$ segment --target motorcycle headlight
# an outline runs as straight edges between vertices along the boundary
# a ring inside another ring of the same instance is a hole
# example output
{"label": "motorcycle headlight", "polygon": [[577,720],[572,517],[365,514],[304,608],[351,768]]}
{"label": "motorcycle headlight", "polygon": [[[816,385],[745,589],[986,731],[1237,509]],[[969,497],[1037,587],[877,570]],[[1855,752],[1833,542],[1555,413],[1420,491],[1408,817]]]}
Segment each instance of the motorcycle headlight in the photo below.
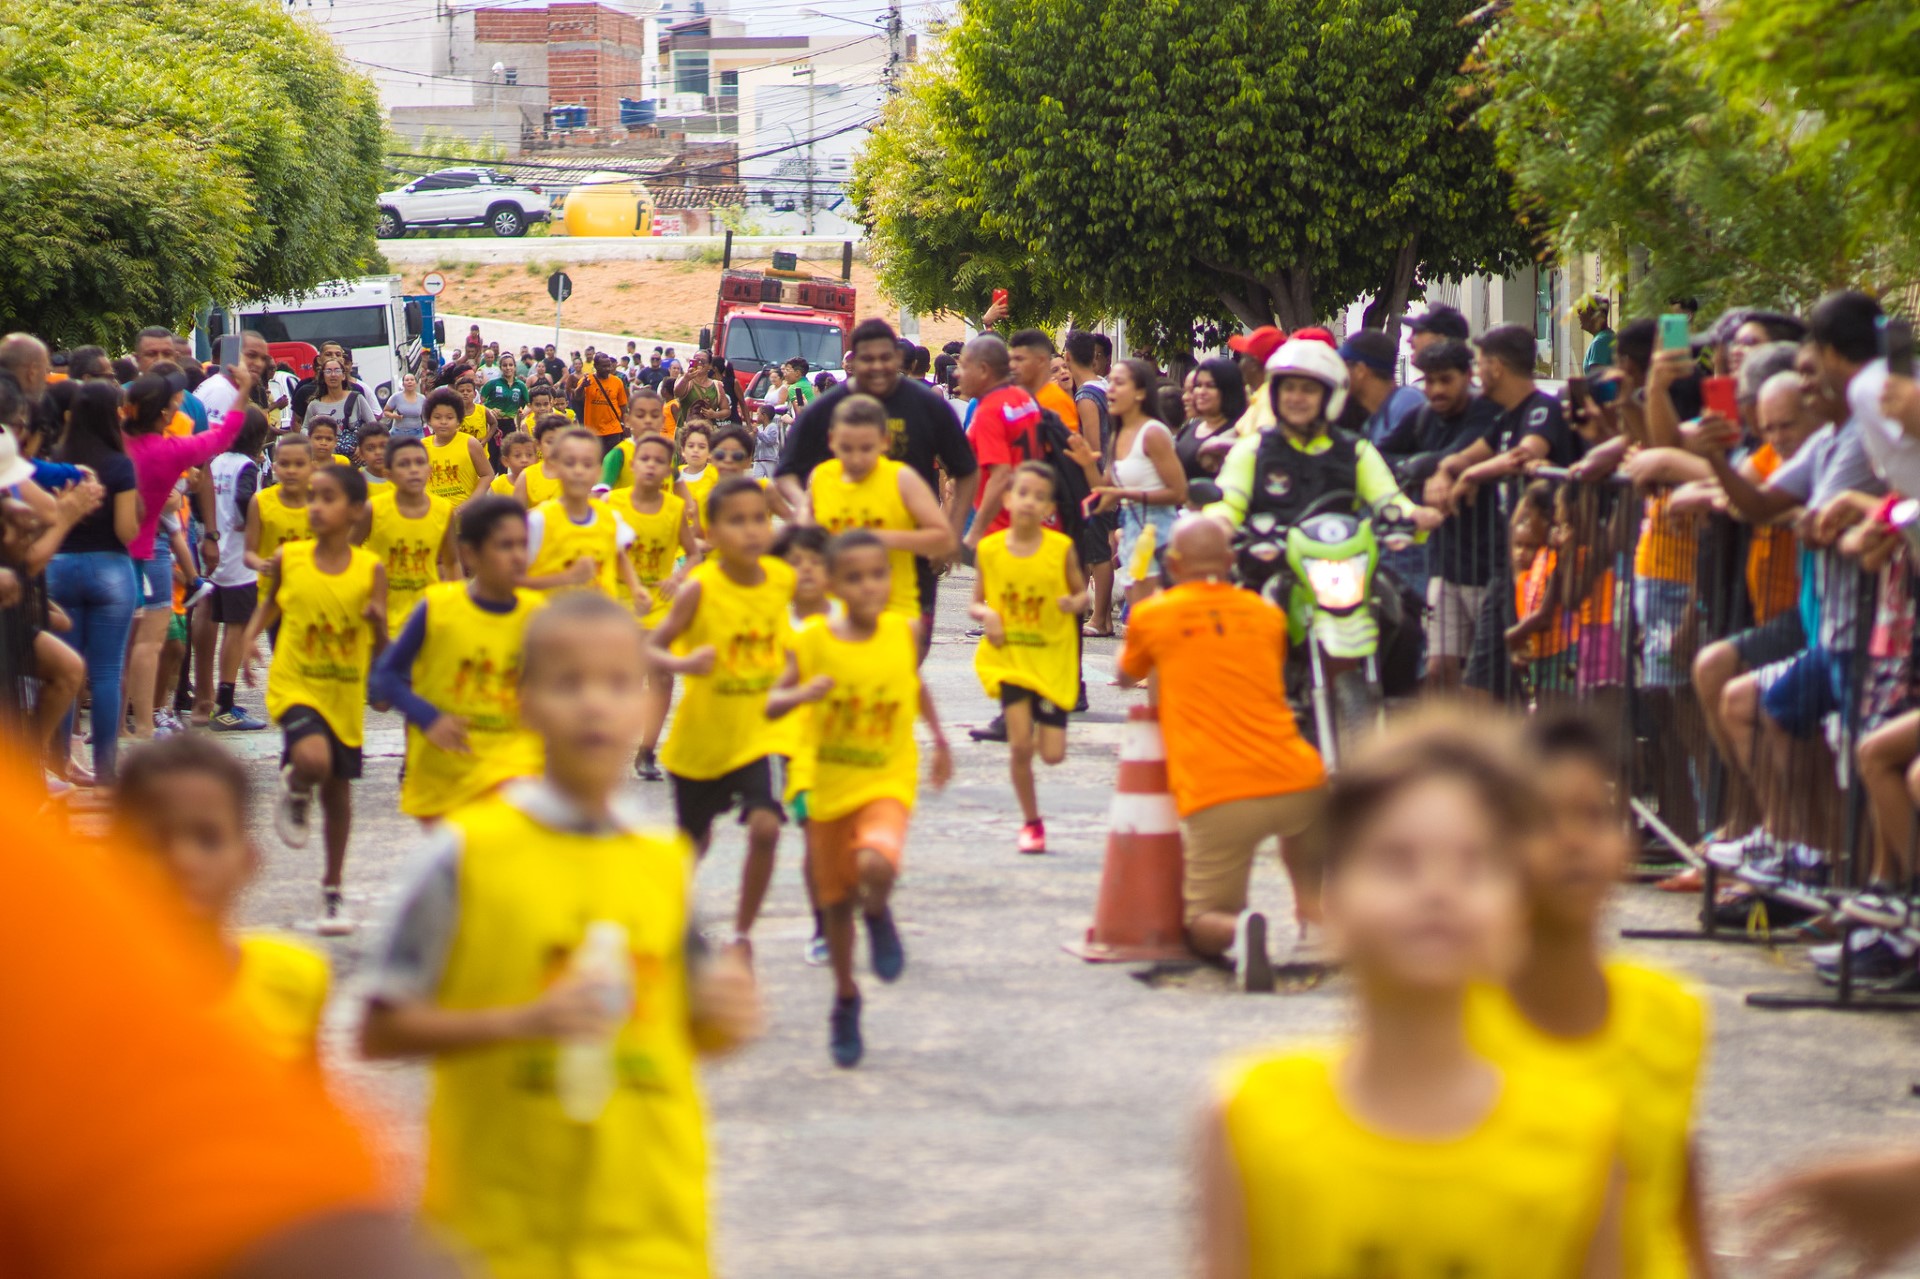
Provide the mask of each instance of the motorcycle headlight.
{"label": "motorcycle headlight", "polygon": [[1368,557],[1363,555],[1344,559],[1308,559],[1304,565],[1309,585],[1319,607],[1333,612],[1349,611],[1359,606],[1366,598]]}

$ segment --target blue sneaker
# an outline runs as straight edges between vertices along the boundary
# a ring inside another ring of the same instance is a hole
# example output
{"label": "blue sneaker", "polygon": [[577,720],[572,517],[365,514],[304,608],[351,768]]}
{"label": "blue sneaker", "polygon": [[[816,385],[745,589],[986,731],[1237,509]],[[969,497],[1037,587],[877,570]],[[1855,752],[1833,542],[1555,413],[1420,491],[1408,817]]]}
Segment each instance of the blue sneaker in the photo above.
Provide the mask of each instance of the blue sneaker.
{"label": "blue sneaker", "polygon": [[849,998],[836,1000],[830,1016],[830,1049],[834,1061],[840,1068],[850,1068],[858,1064],[863,1055],[863,1042],[860,1029],[861,997],[857,994]]}
{"label": "blue sneaker", "polygon": [[217,712],[210,717],[209,724],[215,733],[263,731],[271,726],[266,722],[253,717],[243,708],[236,706],[227,710]]}
{"label": "blue sneaker", "polygon": [[890,909],[878,915],[866,915],[865,919],[870,940],[872,972],[883,982],[890,983],[898,980],[905,967],[904,949]]}

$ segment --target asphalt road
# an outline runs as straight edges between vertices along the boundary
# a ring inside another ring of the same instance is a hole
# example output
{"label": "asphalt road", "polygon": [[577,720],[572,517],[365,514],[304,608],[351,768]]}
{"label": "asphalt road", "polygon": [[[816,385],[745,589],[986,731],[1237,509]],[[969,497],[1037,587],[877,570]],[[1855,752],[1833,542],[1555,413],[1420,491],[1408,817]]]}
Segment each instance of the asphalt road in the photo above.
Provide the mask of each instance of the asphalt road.
{"label": "asphalt road", "polygon": [[[910,962],[898,986],[866,982],[868,1059],[854,1072],[836,1070],[825,1051],[830,978],[800,959],[810,924],[791,837],[756,942],[770,1025],[764,1041],[707,1071],[718,1267],[737,1279],[840,1279],[844,1274],[973,1278],[1077,1275],[1156,1279],[1187,1273],[1189,1119],[1216,1062],[1248,1047],[1328,1036],[1343,1021],[1338,987],[1267,997],[1238,996],[1213,972],[1151,987],[1120,968],[1083,965],[1060,948],[1085,929],[1098,883],[1121,719],[1132,696],[1106,686],[1114,644],[1091,642],[1087,667],[1095,711],[1073,723],[1068,761],[1040,779],[1053,855],[1021,858],[1002,748],[967,742],[964,729],[992,713],[972,673],[961,580],[946,585],[928,676],[956,741],[957,777],[944,795],[926,797],[916,815],[897,904]],[[1686,973],[1709,997],[1715,1034],[1700,1115],[1711,1202],[1722,1208],[1765,1177],[1815,1152],[1876,1141],[1920,1141],[1920,1106],[1908,1089],[1920,1075],[1920,1019],[1895,1015],[1752,1011],[1741,1000],[1750,989],[1817,989],[1805,963],[1790,953],[1731,944],[1627,943],[1628,952]],[[328,1034],[328,1063],[341,1094],[390,1140],[399,1176],[413,1176],[425,1086],[419,1068],[366,1065],[351,1054],[352,981],[365,931],[329,945],[341,980]],[[355,910],[377,913],[418,832],[395,808],[399,719],[370,715],[367,779],[356,788],[357,825],[346,875]],[[316,913],[319,853],[290,853],[275,841],[263,807],[256,826],[269,857],[246,911],[248,923],[291,928]],[[699,874],[700,914],[717,922],[731,917],[741,838],[729,828]],[[1622,923],[1685,926],[1691,902],[1632,887],[1621,895]],[[1254,902],[1286,918],[1286,882],[1271,859],[1255,875]],[[238,742],[267,786],[278,735],[264,732]],[[672,815],[664,783],[641,791],[664,825]]]}

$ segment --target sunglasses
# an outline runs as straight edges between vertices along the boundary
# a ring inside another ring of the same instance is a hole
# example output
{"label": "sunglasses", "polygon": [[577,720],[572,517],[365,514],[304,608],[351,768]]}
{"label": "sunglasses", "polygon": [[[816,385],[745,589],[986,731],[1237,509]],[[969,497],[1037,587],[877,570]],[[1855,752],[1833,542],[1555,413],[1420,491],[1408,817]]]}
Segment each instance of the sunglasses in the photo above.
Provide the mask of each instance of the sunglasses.
{"label": "sunglasses", "polygon": [[738,461],[746,460],[748,455],[745,451],[736,450],[724,450],[713,452],[712,457],[716,460]]}

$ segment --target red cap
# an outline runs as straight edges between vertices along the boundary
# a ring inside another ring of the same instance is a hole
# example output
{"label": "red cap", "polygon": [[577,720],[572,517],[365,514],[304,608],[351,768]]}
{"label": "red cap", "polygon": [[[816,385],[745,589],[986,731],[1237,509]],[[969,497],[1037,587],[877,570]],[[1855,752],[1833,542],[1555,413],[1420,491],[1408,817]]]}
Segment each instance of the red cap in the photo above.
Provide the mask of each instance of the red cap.
{"label": "red cap", "polygon": [[1286,337],[1282,330],[1272,325],[1258,327],[1248,334],[1238,334],[1228,339],[1227,346],[1235,353],[1247,356],[1262,364],[1282,345]]}
{"label": "red cap", "polygon": [[1297,330],[1293,336],[1297,340],[1309,340],[1320,341],[1338,351],[1339,343],[1330,330],[1319,326],[1310,326]]}

